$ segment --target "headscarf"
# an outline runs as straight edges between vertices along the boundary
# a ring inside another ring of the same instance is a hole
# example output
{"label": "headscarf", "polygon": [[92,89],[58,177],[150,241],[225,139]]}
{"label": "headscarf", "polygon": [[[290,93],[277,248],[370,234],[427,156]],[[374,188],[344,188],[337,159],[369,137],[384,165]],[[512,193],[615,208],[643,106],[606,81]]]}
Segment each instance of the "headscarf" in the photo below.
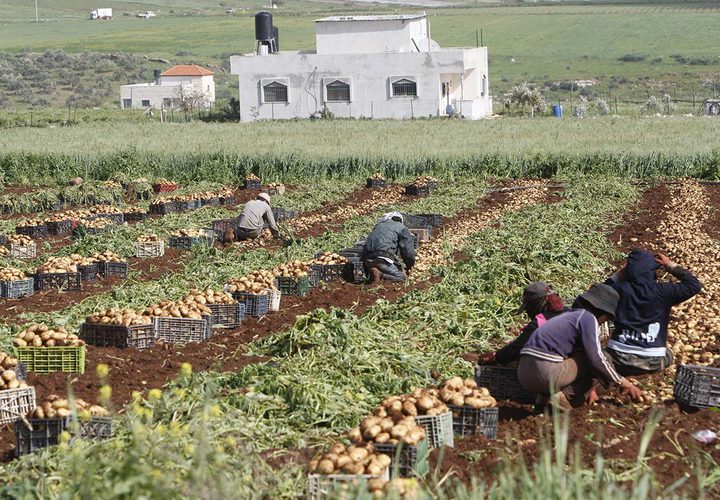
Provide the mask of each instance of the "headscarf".
{"label": "headscarf", "polygon": [[404,219],[401,213],[396,211],[386,213],[381,216],[378,221],[378,223],[380,223],[388,221],[393,219],[396,218],[400,219],[400,223],[404,223]]}

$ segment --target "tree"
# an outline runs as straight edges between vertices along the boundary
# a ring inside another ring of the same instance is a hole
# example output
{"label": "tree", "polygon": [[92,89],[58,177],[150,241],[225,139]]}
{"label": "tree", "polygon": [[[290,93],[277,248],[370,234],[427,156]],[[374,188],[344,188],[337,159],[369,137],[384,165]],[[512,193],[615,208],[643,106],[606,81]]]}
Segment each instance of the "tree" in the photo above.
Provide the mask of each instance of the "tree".
{"label": "tree", "polygon": [[514,86],[511,90],[510,102],[515,104],[516,108],[519,108],[520,112],[524,114],[526,106],[530,106],[531,116],[534,116],[535,112],[538,111],[544,112],[547,108],[547,104],[541,91],[535,88],[531,88],[527,83],[523,83],[522,85]]}

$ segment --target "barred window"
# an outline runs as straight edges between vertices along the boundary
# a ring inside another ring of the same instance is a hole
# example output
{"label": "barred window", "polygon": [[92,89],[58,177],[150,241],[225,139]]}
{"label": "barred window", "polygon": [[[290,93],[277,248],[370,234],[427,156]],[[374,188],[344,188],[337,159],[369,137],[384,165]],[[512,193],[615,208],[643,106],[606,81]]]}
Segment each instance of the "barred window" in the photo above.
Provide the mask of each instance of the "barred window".
{"label": "barred window", "polygon": [[350,85],[338,80],[336,80],[326,85],[326,102],[350,102]]}
{"label": "barred window", "polygon": [[150,100],[141,100],[141,106],[144,107],[150,107]]}
{"label": "barred window", "polygon": [[282,84],[278,82],[273,82],[263,86],[264,102],[270,103],[277,102],[288,102],[288,90],[287,85]]}
{"label": "barred window", "polygon": [[392,82],[392,95],[395,97],[417,97],[417,86],[416,82],[404,78],[399,80]]}

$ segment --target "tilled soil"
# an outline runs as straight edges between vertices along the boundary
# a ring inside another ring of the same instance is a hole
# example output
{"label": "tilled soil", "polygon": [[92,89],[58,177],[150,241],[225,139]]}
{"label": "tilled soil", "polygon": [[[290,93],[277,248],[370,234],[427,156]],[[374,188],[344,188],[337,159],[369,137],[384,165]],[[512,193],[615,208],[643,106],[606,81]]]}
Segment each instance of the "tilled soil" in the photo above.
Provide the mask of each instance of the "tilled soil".
{"label": "tilled soil", "polygon": [[[592,468],[600,451],[607,465],[615,474],[628,470],[634,466],[644,429],[652,413],[658,411],[662,418],[651,438],[647,453],[647,462],[662,485],[666,487],[681,479],[687,479],[688,495],[696,491],[694,458],[701,452],[708,453],[716,462],[720,461],[720,448],[714,445],[701,445],[690,434],[703,429],[720,430],[720,412],[709,410],[685,411],[672,401],[652,406],[627,403],[610,394],[591,408],[580,408],[570,412],[569,431],[569,449],[577,448],[583,465]],[[455,447],[432,451],[431,464],[443,475],[449,473],[453,479],[469,485],[473,477],[489,482],[493,481],[504,460],[517,464],[520,456],[529,464],[537,461],[541,439],[552,435],[551,421],[544,416],[534,416],[530,414],[531,407],[504,401],[499,403],[500,413],[497,440],[488,440],[481,436],[456,438]],[[626,212],[621,225],[608,236],[619,252],[626,253],[634,247],[646,247],[660,243],[656,228],[670,199],[670,192],[665,185],[659,185],[647,189],[637,204]],[[661,373],[637,379],[643,388],[651,388],[666,375]],[[705,186],[715,208],[720,208],[720,187]],[[714,217],[709,224],[720,235],[720,224]],[[472,362],[477,361],[477,354],[469,353],[463,357]],[[713,494],[720,495],[716,489]]]}

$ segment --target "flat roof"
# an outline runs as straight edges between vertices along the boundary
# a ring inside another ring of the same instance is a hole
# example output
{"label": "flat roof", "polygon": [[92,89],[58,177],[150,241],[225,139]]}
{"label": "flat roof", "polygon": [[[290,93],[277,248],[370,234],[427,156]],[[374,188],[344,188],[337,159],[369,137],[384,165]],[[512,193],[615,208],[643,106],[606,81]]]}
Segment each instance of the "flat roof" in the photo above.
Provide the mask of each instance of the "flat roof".
{"label": "flat roof", "polygon": [[332,16],[315,20],[315,22],[342,22],[365,21],[400,21],[420,19],[426,18],[426,14],[424,12],[420,14],[410,14],[388,15],[361,15],[353,16],[355,15],[343,16]]}

